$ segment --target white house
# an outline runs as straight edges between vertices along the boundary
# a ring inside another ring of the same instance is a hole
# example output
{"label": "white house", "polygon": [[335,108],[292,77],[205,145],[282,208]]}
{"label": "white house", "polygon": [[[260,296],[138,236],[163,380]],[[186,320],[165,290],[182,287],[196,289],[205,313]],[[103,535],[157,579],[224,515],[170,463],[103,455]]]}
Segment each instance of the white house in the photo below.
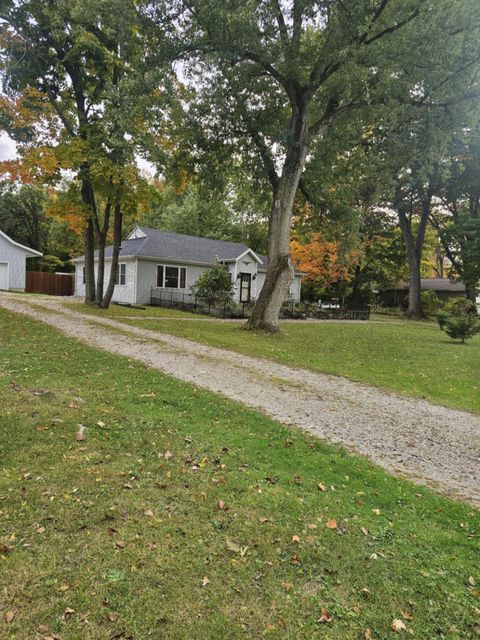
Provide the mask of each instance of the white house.
{"label": "white house", "polygon": [[16,242],[0,230],[0,290],[15,290],[22,291],[25,289],[26,271],[26,259],[33,257],[40,257],[44,254],[40,252],[29,248],[21,244]]}
{"label": "white house", "polygon": [[[150,304],[153,297],[163,294],[171,296],[175,300],[188,297],[199,276],[215,263],[221,263],[230,271],[234,286],[234,299],[238,302],[250,302],[257,298],[264,283],[267,267],[267,257],[258,254],[243,244],[162,231],[136,226],[122,243],[117,272],[117,282],[113,296],[113,301],[129,303]],[[75,267],[75,295],[81,297],[85,295],[85,266],[84,255],[73,260]],[[300,300],[301,274],[296,272],[290,288],[290,297],[295,300]],[[105,254],[105,286],[107,285],[110,273],[112,247],[107,247]]]}

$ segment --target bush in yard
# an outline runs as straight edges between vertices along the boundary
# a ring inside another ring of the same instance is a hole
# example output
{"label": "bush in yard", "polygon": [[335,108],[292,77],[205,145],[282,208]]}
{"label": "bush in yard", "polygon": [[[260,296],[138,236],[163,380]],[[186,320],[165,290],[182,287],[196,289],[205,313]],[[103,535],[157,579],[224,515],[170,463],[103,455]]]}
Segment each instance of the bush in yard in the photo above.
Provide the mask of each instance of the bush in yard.
{"label": "bush in yard", "polygon": [[198,298],[204,299],[209,304],[214,304],[227,299],[231,298],[233,290],[233,285],[230,272],[222,265],[218,264],[214,264],[198,278],[197,282],[191,287],[193,294]]}
{"label": "bush in yard", "polygon": [[444,309],[447,314],[451,316],[477,315],[477,309],[476,304],[471,301],[465,298],[451,298],[445,305]]}
{"label": "bush in yard", "polygon": [[430,290],[421,292],[422,307],[425,314],[429,316],[434,314],[441,309],[443,305],[437,293]]}
{"label": "bush in yard", "polygon": [[449,318],[449,316],[447,312],[443,310],[438,312],[436,317],[437,321],[438,324],[441,330],[445,330],[445,325]]}
{"label": "bush in yard", "polygon": [[444,327],[446,333],[453,339],[459,339],[463,345],[466,340],[472,337],[476,334],[480,332],[480,321],[473,315],[465,315],[461,316],[452,316],[447,318]]}

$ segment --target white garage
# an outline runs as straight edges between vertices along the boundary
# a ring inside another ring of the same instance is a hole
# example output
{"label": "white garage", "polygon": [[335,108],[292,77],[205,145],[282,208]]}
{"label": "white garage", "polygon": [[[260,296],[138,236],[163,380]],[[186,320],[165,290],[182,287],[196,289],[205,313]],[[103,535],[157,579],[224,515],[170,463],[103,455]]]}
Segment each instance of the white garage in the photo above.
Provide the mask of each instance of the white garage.
{"label": "white garage", "polygon": [[16,242],[0,230],[0,290],[18,290],[22,291],[25,289],[26,267],[26,258],[37,257],[44,255],[40,252],[29,248],[21,244]]}

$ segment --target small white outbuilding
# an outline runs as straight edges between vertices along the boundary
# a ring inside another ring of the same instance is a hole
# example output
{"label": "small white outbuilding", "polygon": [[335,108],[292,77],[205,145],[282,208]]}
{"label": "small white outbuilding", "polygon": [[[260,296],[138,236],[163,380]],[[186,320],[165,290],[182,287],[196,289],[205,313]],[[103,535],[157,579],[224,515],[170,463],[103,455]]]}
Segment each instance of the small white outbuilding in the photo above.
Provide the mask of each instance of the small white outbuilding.
{"label": "small white outbuilding", "polygon": [[16,242],[0,230],[0,290],[13,290],[22,291],[25,289],[26,272],[26,259],[33,257],[42,257],[42,253]]}

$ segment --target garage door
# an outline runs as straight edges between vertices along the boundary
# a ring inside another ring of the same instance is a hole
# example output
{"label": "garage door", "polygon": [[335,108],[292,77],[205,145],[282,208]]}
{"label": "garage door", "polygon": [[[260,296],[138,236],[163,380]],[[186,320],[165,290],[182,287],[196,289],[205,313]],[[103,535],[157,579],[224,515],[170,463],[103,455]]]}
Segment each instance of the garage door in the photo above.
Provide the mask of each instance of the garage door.
{"label": "garage door", "polygon": [[8,283],[8,263],[3,262],[0,262],[0,290],[6,290],[9,288]]}

